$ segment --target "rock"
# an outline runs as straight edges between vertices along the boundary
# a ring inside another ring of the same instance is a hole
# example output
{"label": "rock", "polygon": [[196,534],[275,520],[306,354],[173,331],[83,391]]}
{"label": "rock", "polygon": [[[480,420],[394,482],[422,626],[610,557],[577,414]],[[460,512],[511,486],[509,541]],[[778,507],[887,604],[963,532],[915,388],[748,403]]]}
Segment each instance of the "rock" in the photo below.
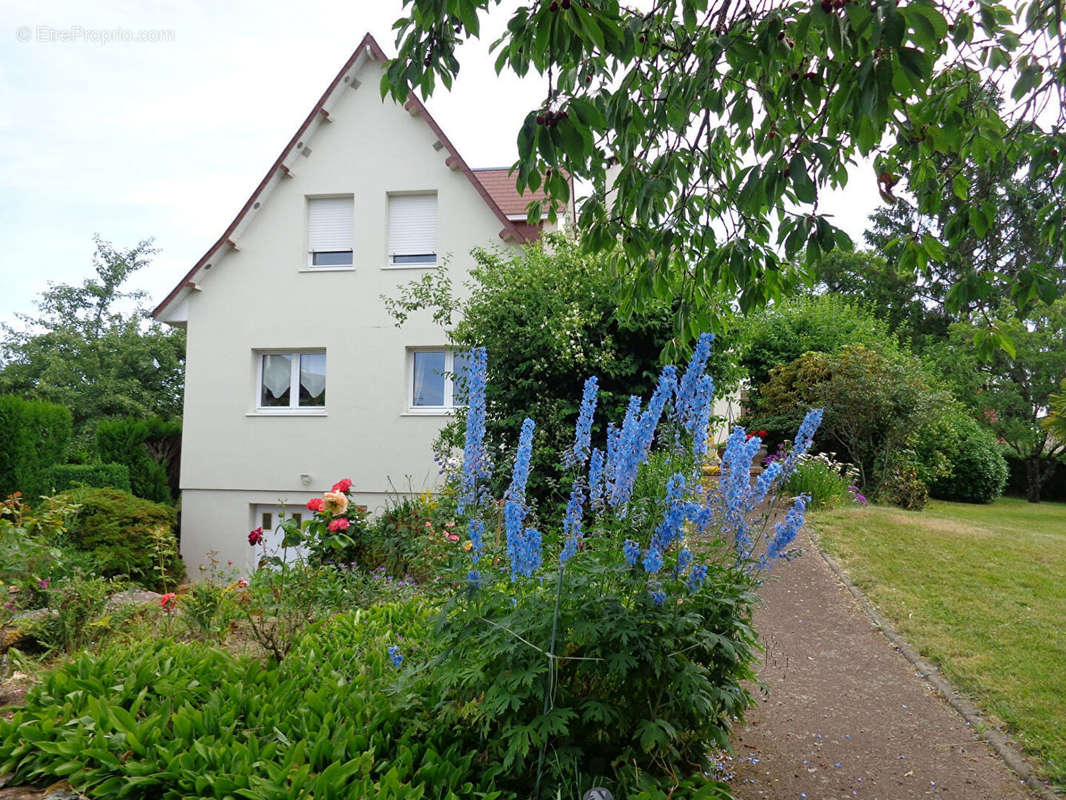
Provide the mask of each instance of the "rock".
{"label": "rock", "polygon": [[23,786],[0,789],[0,800],[89,800],[86,796],[73,790],[69,783],[64,780],[53,784],[44,789]]}
{"label": "rock", "polygon": [[152,591],[140,589],[127,589],[110,597],[106,606],[106,611],[113,611],[125,606],[139,605],[158,604],[162,595]]}

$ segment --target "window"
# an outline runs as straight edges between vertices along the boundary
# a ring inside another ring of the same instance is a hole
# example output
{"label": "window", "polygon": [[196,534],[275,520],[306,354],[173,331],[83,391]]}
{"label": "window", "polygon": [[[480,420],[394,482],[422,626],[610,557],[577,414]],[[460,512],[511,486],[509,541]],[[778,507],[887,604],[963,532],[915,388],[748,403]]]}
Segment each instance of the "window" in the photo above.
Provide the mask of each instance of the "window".
{"label": "window", "polygon": [[308,220],[309,266],[316,267],[341,266],[353,266],[353,230],[354,222],[353,197],[308,198]]}
{"label": "window", "polygon": [[436,265],[437,194],[405,194],[389,195],[388,249],[391,265]]}
{"label": "window", "polygon": [[292,409],[325,410],[326,352],[276,352],[259,354],[257,408],[274,410]]}
{"label": "window", "polygon": [[410,351],[410,372],[411,376],[409,405],[411,409],[418,411],[426,411],[450,409],[465,402],[466,390],[466,379],[468,372],[468,355],[463,352],[456,353],[446,349],[419,349]]}

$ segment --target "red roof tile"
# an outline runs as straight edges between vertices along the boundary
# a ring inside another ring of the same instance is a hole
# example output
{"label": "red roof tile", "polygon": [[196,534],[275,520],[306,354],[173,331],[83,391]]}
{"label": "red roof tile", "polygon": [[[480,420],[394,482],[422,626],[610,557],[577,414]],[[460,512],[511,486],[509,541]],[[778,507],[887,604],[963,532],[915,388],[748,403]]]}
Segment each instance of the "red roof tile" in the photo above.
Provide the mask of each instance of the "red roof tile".
{"label": "red roof tile", "polygon": [[535,192],[531,192],[527,189],[523,194],[519,195],[515,186],[515,175],[509,175],[509,168],[476,168],[472,170],[476,177],[504,213],[509,216],[516,215],[525,215],[527,211],[527,204],[532,201],[545,199],[546,195],[543,186]]}

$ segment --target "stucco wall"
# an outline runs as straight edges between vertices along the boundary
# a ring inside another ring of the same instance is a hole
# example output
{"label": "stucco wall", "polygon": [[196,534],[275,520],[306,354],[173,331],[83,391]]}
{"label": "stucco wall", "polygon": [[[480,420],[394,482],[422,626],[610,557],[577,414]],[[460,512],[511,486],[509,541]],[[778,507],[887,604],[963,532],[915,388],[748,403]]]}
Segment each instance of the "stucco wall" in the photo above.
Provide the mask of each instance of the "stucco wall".
{"label": "stucco wall", "polygon": [[[408,415],[406,347],[445,344],[444,332],[425,314],[416,315],[399,330],[385,311],[380,297],[423,273],[421,269],[387,268],[387,192],[426,190],[438,192],[438,254],[447,255],[457,288],[471,263],[468,253],[473,246],[503,246],[498,234],[502,226],[463,174],[444,164],[446,152],[433,149],[436,138],[426,123],[390,101],[383,103],[377,89],[380,66],[370,63],[362,69],[360,89],[346,89],[331,110],[332,119],[310,139],[311,157],[296,157],[292,175],[273,191],[230,253],[200,279],[201,290],[189,296],[187,361],[181,485],[184,490],[182,548],[194,575],[202,555],[210,550],[230,553],[228,542],[243,540],[253,502],[276,502],[281,495],[305,499],[347,476],[371,507],[379,505],[391,482],[420,489],[435,485],[436,473],[429,447],[445,417]],[[327,354],[327,412],[323,417],[256,414],[256,350],[324,348]],[[354,269],[350,271],[307,272],[307,195],[354,194]],[[301,484],[300,473],[311,475],[311,485]]]}

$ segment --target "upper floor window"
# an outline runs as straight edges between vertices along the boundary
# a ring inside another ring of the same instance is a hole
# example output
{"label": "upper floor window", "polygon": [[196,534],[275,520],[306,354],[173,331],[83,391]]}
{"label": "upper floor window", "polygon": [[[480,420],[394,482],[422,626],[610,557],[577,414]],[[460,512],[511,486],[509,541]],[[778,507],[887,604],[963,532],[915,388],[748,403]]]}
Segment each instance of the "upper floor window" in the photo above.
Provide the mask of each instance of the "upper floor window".
{"label": "upper floor window", "polygon": [[465,403],[468,368],[468,357],[467,353],[441,348],[437,349],[419,349],[410,351],[410,371],[411,377],[409,403],[410,409],[418,411],[448,410]]}
{"label": "upper floor window", "polygon": [[389,194],[388,223],[388,251],[391,265],[434,265],[437,261],[437,193],[423,194]]}
{"label": "upper floor window", "polygon": [[287,409],[325,410],[326,352],[282,352],[260,353],[258,360],[258,391],[257,408],[282,410]]}
{"label": "upper floor window", "polygon": [[347,266],[353,266],[353,231],[354,223],[353,196],[344,197],[308,198],[308,223],[309,267]]}

